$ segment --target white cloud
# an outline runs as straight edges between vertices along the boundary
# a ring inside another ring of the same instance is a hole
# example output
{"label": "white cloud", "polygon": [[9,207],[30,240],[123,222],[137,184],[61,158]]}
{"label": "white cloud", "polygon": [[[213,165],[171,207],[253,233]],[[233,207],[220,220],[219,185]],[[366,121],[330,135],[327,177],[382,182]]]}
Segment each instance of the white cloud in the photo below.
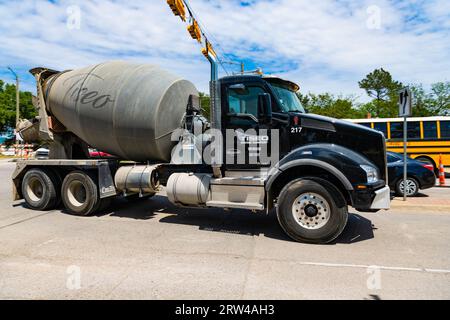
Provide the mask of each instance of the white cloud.
{"label": "white cloud", "polygon": [[[332,1],[284,0],[246,1],[251,4],[243,7],[238,0],[189,0],[205,26],[227,53],[247,62],[251,61],[269,71],[275,71],[300,83],[303,90],[316,92],[327,91],[364,96],[356,83],[375,68],[383,67],[391,71],[396,79],[406,83],[419,82],[426,84],[450,79],[450,44],[449,37],[450,6],[447,0],[411,1],[364,0],[360,1],[340,0]],[[13,64],[21,68],[43,65],[59,69],[75,68],[111,59],[127,59],[158,64],[191,80],[202,90],[206,90],[209,75],[207,62],[203,59],[195,42],[189,38],[183,24],[171,14],[165,0],[111,1],[106,0],[49,2],[27,0],[0,3],[0,29],[3,33],[0,45],[0,66]],[[72,5],[79,5],[81,10],[81,30],[69,30],[66,26],[67,8]],[[380,30],[367,28],[367,8],[374,5],[380,8],[381,26]]]}

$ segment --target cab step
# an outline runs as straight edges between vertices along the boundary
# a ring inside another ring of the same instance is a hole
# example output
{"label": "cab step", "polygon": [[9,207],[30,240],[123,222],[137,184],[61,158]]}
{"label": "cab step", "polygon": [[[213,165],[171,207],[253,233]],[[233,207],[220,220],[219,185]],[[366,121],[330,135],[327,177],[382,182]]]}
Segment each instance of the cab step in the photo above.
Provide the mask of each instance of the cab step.
{"label": "cab step", "polygon": [[211,199],[205,204],[209,207],[257,210],[264,210],[265,192],[265,179],[259,176],[255,177],[250,176],[248,177],[228,177],[217,179],[213,179],[210,186],[211,190]]}

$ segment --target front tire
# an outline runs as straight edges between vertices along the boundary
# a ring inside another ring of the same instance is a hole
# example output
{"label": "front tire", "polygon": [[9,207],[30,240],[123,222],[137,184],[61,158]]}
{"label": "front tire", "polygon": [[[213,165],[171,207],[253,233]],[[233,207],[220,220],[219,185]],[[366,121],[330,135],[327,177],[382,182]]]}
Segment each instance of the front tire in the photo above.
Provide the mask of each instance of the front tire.
{"label": "front tire", "polygon": [[348,211],[347,206],[340,208],[337,206],[336,201],[331,194],[325,187],[318,183],[310,180],[304,180],[300,179],[292,182],[285,187],[282,191],[279,198],[277,210],[277,214],[280,225],[289,237],[296,241],[315,244],[324,244],[329,243],[336,239],[343,232],[348,220]]}

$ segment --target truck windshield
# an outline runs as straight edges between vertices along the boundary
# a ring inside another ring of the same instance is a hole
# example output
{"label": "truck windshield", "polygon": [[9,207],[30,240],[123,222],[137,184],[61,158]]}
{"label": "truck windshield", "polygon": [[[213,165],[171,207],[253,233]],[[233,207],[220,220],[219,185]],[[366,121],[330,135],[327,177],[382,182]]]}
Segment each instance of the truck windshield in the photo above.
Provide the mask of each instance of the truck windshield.
{"label": "truck windshield", "polygon": [[271,85],[274,91],[282,109],[281,112],[295,112],[306,113],[296,93],[288,88],[288,87],[281,84],[272,82]]}

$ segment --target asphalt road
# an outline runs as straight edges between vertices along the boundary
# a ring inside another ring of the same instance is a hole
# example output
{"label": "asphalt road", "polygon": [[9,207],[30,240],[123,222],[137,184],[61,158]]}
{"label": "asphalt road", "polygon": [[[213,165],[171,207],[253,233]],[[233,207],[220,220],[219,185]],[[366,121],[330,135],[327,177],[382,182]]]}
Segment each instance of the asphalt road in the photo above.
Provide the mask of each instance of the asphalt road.
{"label": "asphalt road", "polygon": [[103,215],[85,218],[70,216],[59,211],[37,212],[28,210],[22,202],[11,203],[10,176],[15,164],[0,161],[0,299],[267,299],[450,299],[450,211],[430,212],[408,208],[373,214],[353,214],[342,237],[332,245],[316,246],[292,242],[283,233],[274,215],[266,216],[237,210],[229,212],[221,210],[189,210],[175,208],[161,196],[132,203],[123,200],[115,202],[111,211]]}

